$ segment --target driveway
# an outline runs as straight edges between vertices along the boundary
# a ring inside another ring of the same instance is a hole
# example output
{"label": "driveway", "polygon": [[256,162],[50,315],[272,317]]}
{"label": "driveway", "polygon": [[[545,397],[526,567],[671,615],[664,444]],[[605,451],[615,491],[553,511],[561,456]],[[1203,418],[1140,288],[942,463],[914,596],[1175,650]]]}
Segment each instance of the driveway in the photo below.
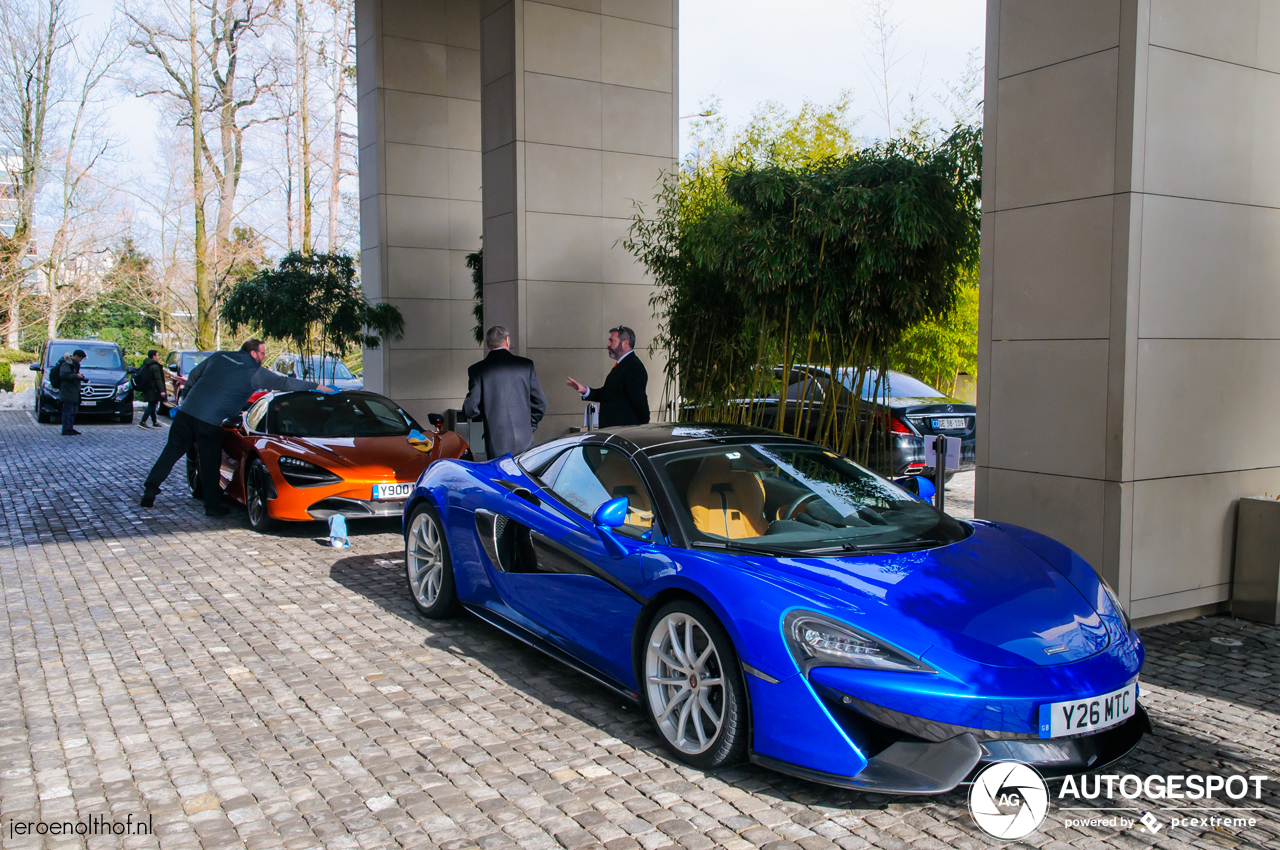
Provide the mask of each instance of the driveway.
{"label": "driveway", "polygon": [[[637,709],[472,618],[432,623],[417,616],[402,589],[402,545],[395,520],[352,525],[352,549],[329,550],[319,523],[264,536],[248,530],[242,509],[225,519],[207,520],[175,474],[151,511],[136,507],[140,485],[165,436],[129,426],[86,424],[83,437],[65,439],[24,412],[0,412],[0,708],[0,821],[2,846],[333,848],[432,847],[622,847],[927,848],[999,846],[973,823],[963,789],[933,799],[892,798],[823,787],[750,766],[708,774],[671,762]],[[1147,630],[1142,692],[1156,729],[1111,774],[1206,774],[1280,775],[1280,629],[1215,617]],[[1171,826],[1175,813],[1140,800],[1080,800],[1070,812],[1055,798],[1041,827],[1021,843],[1038,847],[1280,847],[1277,783],[1269,777],[1259,801],[1212,800],[1201,814],[1255,820],[1225,828]],[[1119,814],[1136,821],[1143,810],[1153,813],[1157,828],[1074,825]],[[54,837],[52,824],[99,824],[96,838]],[[100,830],[141,822],[155,832],[121,839]]]}

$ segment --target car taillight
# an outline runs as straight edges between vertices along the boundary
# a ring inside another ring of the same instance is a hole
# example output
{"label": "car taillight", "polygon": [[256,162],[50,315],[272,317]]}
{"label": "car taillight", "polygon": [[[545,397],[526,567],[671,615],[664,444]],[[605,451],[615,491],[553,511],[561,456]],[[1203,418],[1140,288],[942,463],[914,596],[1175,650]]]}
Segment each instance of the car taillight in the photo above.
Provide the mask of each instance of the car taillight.
{"label": "car taillight", "polygon": [[914,472],[918,472],[924,469],[927,465],[923,462],[913,462],[907,464],[906,471],[909,474]]}
{"label": "car taillight", "polygon": [[911,435],[914,433],[906,423],[896,415],[891,415],[890,418],[889,430],[891,434],[904,435]]}

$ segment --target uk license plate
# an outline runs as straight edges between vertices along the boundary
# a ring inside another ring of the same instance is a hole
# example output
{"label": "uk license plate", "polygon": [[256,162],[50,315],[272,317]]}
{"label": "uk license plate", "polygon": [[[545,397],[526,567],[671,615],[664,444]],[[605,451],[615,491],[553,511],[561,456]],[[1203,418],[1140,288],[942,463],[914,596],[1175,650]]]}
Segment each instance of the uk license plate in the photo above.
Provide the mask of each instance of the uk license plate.
{"label": "uk license plate", "polygon": [[403,500],[409,497],[414,487],[414,483],[394,483],[392,484],[375,484],[372,488],[372,496],[373,500]]}
{"label": "uk license plate", "polygon": [[1134,715],[1137,703],[1138,685],[1136,681],[1125,687],[1096,697],[1042,705],[1039,711],[1039,738],[1051,738],[1081,734],[1110,727],[1125,721]]}
{"label": "uk license plate", "polygon": [[966,427],[967,423],[964,418],[936,418],[932,420],[932,426],[933,430],[951,430],[962,429]]}

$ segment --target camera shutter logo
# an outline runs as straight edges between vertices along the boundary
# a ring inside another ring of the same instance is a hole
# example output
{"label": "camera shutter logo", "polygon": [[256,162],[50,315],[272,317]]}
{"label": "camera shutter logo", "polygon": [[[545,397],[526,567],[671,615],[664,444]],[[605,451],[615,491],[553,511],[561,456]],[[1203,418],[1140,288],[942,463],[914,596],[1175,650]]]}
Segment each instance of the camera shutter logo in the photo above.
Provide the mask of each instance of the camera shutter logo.
{"label": "camera shutter logo", "polygon": [[971,815],[980,828],[993,837],[1002,840],[1016,840],[1027,836],[1039,827],[1048,811],[1049,795],[1045,781],[1033,767],[1017,762],[1001,762],[990,765],[978,774],[971,787],[968,802]]}

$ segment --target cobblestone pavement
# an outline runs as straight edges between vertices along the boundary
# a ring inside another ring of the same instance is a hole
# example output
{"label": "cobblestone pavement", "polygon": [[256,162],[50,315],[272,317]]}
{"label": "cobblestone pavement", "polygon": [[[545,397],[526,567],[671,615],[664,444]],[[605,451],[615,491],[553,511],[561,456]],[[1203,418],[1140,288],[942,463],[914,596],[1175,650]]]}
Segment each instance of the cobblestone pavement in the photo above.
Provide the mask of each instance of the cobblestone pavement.
{"label": "cobblestone pavement", "polygon": [[[466,847],[748,848],[973,848],[997,844],[975,827],[961,790],[931,799],[890,798],[825,788],[749,766],[707,775],[669,760],[636,709],[470,617],[437,624],[417,617],[401,588],[401,544],[395,522],[356,526],[352,549],[338,552],[321,545],[319,523],[263,537],[246,528],[243,512],[208,521],[174,478],[151,511],[136,508],[138,485],[165,436],[129,426],[86,424],[83,437],[66,439],[22,413],[0,413],[0,583],[5,603],[0,630],[0,844],[28,848],[42,840],[13,833],[14,824],[149,820],[152,836],[88,838],[88,846],[301,848]],[[1217,618],[1148,630],[1143,694],[1157,730],[1110,773],[1280,774],[1280,630]],[[1280,846],[1275,779],[1267,780],[1254,827],[1175,829],[1160,810],[1160,831],[1065,825],[1080,814],[1053,807],[1042,827],[1019,845],[1047,848]],[[44,846],[83,846],[86,840],[49,837]],[[1132,818],[1135,802],[1083,802],[1121,807]],[[1229,800],[1210,804],[1227,815]]]}

